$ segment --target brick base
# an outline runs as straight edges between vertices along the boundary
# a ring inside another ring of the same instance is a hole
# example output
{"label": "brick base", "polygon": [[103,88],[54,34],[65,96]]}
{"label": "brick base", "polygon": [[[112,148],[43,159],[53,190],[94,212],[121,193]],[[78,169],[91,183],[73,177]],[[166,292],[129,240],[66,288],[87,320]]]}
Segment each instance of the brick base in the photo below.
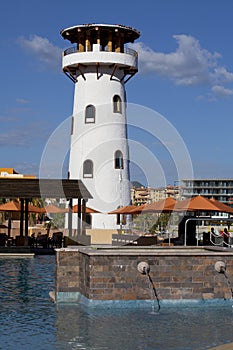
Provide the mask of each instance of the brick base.
{"label": "brick base", "polygon": [[154,292],[150,281],[147,275],[143,275],[138,272],[137,267],[139,262],[144,261],[148,263],[150,267],[150,275],[157,293],[160,300],[190,300],[231,299],[231,292],[224,275],[216,272],[214,266],[217,261],[225,261],[227,268],[226,272],[229,279],[233,278],[233,251],[212,251],[199,248],[174,248],[161,247],[155,248],[106,248],[76,247],[74,248],[65,248],[57,250],[56,265],[56,295],[57,300],[68,301],[69,298],[76,302],[81,296],[89,300],[96,300],[100,301],[113,300],[150,300],[153,296]]}

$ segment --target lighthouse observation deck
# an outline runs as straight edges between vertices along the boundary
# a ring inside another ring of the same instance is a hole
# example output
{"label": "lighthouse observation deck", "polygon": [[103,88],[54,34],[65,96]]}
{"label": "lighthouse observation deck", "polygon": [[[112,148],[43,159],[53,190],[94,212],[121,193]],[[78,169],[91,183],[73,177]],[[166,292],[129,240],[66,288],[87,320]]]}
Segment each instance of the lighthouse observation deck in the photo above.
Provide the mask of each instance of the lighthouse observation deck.
{"label": "lighthouse observation deck", "polygon": [[[140,36],[140,32],[133,28],[120,25],[92,24],[84,24],[61,30],[61,34],[63,38],[68,40],[75,45],[67,49],[63,53],[63,72],[67,75],[75,82],[77,81],[77,77],[81,75],[85,80],[85,76],[83,72],[86,67],[94,66],[98,77],[100,66],[107,66],[112,68],[112,77],[114,74],[116,69],[122,69],[124,73],[123,78],[124,82],[128,81],[138,70],[138,56],[136,51],[124,45],[133,42]],[[124,78],[128,76],[126,80]]]}

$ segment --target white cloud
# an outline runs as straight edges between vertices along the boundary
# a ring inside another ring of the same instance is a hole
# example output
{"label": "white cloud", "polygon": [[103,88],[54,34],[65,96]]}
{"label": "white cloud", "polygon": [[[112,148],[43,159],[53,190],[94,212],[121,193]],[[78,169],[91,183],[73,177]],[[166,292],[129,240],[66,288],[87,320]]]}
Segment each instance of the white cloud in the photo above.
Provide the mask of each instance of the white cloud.
{"label": "white cloud", "polygon": [[226,67],[217,67],[215,70],[215,77],[216,82],[221,83],[221,82],[224,83],[228,83],[233,82],[233,73],[229,72],[224,68]]}
{"label": "white cloud", "polygon": [[18,104],[22,104],[22,105],[30,103],[29,102],[29,101],[25,99],[21,98],[17,98],[16,101]]}
{"label": "white cloud", "polygon": [[[233,72],[230,72],[224,67],[219,64],[220,54],[216,52],[212,53],[202,47],[196,38],[184,34],[182,35],[174,35],[173,37],[176,41],[178,45],[176,50],[169,53],[157,52],[140,42],[129,45],[139,53],[139,69],[141,73],[152,73],[172,80],[176,85],[191,86],[206,86],[210,87],[212,94],[216,97],[231,96],[233,91],[222,86],[233,82]],[[60,71],[61,63],[61,56],[62,49],[51,43],[48,39],[37,35],[34,35],[27,39],[23,37],[19,38],[20,45],[31,53],[35,55],[38,60],[43,64],[43,67]],[[25,103],[23,99],[18,99],[18,103]]]}
{"label": "white cloud", "polygon": [[216,85],[212,87],[212,91],[215,96],[218,97],[225,97],[232,96],[233,94],[233,89],[228,89],[220,85]]}
{"label": "white cloud", "polygon": [[19,38],[19,42],[22,48],[26,49],[31,53],[35,55],[37,59],[47,67],[51,69],[52,68],[56,70],[59,69],[60,71],[61,63],[61,55],[62,49],[54,45],[46,38],[41,37],[37,35],[33,35],[28,39],[21,37]]}
{"label": "white cloud", "polygon": [[228,83],[233,81],[233,73],[229,72],[223,67],[219,65],[218,60],[221,56],[220,54],[216,52],[212,53],[207,50],[202,48],[198,40],[191,36],[185,35],[174,35],[173,38],[178,42],[178,47],[175,52],[167,53],[157,52],[144,45],[142,42],[132,44],[133,48],[139,52],[139,68],[142,73],[154,73],[173,80],[175,84],[180,85],[192,86],[197,85],[206,85],[211,86],[222,83]]}

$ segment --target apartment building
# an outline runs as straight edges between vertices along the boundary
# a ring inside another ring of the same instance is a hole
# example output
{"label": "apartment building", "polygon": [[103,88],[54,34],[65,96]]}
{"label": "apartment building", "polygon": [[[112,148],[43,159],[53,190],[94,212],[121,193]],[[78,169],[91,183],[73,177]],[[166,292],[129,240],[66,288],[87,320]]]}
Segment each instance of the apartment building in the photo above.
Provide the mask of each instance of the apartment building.
{"label": "apartment building", "polygon": [[200,195],[210,199],[212,197],[225,204],[230,204],[233,200],[233,179],[186,179],[181,181],[181,194],[184,198],[188,198],[193,196]]}
{"label": "apartment building", "polygon": [[131,190],[131,198],[132,204],[139,206],[140,205],[147,204],[158,201],[164,199],[168,197],[173,197],[177,199],[179,199],[179,195],[180,191],[178,186],[173,186],[169,185],[166,187],[155,188],[142,186],[140,187],[132,187]]}

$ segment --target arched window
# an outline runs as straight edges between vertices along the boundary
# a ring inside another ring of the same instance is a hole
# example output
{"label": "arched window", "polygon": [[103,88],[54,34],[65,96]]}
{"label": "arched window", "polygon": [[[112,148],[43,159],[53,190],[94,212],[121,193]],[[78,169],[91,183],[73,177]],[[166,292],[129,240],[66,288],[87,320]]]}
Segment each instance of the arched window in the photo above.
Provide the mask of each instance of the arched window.
{"label": "arched window", "polygon": [[115,169],[122,169],[124,168],[123,159],[123,155],[121,151],[119,150],[118,149],[115,153]]}
{"label": "arched window", "polygon": [[85,113],[85,123],[95,123],[95,106],[92,105],[88,105],[86,108]]}
{"label": "arched window", "polygon": [[116,95],[114,95],[113,100],[113,112],[116,113],[122,113],[122,102],[120,96]]}
{"label": "arched window", "polygon": [[93,164],[92,160],[91,160],[87,159],[89,160],[84,161],[83,166],[83,178],[93,178]]}

